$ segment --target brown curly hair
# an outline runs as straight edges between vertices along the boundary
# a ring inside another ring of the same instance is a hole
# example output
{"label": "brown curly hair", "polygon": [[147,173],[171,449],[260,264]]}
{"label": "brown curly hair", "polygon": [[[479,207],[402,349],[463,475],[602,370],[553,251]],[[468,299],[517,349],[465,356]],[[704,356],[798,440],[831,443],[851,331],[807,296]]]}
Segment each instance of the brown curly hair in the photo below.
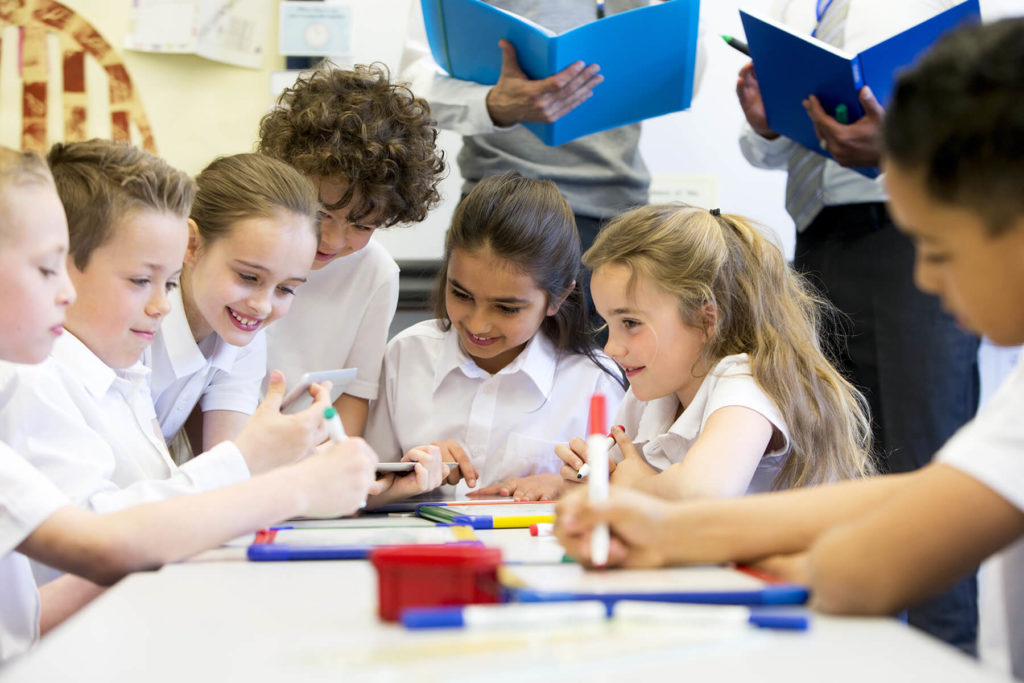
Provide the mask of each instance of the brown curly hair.
{"label": "brown curly hair", "polygon": [[[437,187],[445,171],[444,154],[435,147],[438,132],[426,101],[413,95],[406,85],[391,83],[388,68],[382,64],[357,65],[351,69],[340,69],[329,63],[323,65],[301,77],[279,97],[277,107],[262,118],[260,125],[258,151],[286,162],[307,176],[343,180],[349,184],[340,200],[327,208],[332,210],[348,206],[349,219],[355,222],[370,217],[379,217],[381,227],[422,221],[430,208],[441,200]],[[352,202],[358,192],[358,202]]]}

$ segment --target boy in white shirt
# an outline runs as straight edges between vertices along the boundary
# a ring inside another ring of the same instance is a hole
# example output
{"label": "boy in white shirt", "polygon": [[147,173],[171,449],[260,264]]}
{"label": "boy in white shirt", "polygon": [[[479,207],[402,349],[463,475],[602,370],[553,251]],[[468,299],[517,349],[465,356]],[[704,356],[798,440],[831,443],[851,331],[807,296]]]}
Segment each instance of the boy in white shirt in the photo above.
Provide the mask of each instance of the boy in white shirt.
{"label": "boy in white shirt", "polygon": [[[614,490],[607,504],[589,504],[583,496],[572,496],[561,503],[556,533],[575,556],[586,558],[592,525],[608,521],[613,529],[612,563],[639,566],[684,563],[761,562],[765,569],[811,586],[816,606],[829,612],[888,614],[933,596],[976,568],[983,559],[1002,550],[1010,651],[1016,677],[1024,676],[1024,555],[1021,543],[1024,526],[1024,368],[1019,367],[977,415],[945,444],[933,463],[917,471],[803,490],[752,496],[736,501],[708,501],[671,505],[634,492]],[[935,295],[963,326],[1002,345],[1024,344],[1024,157],[1019,153],[1024,136],[1024,19],[1009,19],[998,23],[961,29],[943,39],[899,80],[884,121],[886,181],[893,218],[916,244],[915,280],[921,289]]]}
{"label": "boy in white shirt", "polygon": [[436,188],[444,170],[443,156],[435,148],[437,132],[427,104],[401,85],[391,83],[384,69],[359,65],[347,71],[328,65],[302,77],[281,95],[279,106],[262,118],[258,151],[290,164],[314,182],[321,203],[321,238],[310,275],[286,317],[268,329],[268,367],[281,369],[286,375],[297,379],[304,372],[350,367],[358,369],[358,374],[335,404],[347,434],[362,435],[370,401],[377,397],[382,357],[398,298],[398,267],[385,249],[370,239],[376,228],[421,221],[440,198]]}
{"label": "boy in white shirt", "polygon": [[195,188],[190,178],[159,159],[130,145],[95,140],[54,146],[48,158],[68,219],[70,235],[69,272],[79,296],[67,309],[66,333],[59,336],[47,361],[35,367],[5,363],[0,369],[0,437],[55,483],[74,502],[101,512],[231,484],[300,457],[325,438],[322,416],[308,411],[296,419],[262,412],[236,440],[223,442],[179,469],[172,462],[156,421],[145,367],[139,361],[169,309],[168,293],[176,287],[187,238],[187,215]]}
{"label": "boy in white shirt", "polygon": [[[372,480],[374,454],[359,441],[349,441],[326,452],[226,489],[99,516],[73,507],[58,488],[6,444],[0,441],[0,663],[24,651],[39,637],[40,621],[51,627],[98,592],[97,586],[68,575],[45,586],[41,600],[30,571],[28,556],[101,583],[112,583],[129,571],[155,567],[289,516],[343,514],[356,508]],[[64,214],[45,163],[37,156],[0,147],[0,359],[21,363],[38,363],[45,359],[55,339],[62,335],[65,310],[76,297],[65,268],[68,239]],[[282,396],[283,382],[276,381],[262,410],[277,411]],[[321,392],[319,407],[326,406],[326,391]],[[49,430],[59,431],[63,425],[50,423]]]}

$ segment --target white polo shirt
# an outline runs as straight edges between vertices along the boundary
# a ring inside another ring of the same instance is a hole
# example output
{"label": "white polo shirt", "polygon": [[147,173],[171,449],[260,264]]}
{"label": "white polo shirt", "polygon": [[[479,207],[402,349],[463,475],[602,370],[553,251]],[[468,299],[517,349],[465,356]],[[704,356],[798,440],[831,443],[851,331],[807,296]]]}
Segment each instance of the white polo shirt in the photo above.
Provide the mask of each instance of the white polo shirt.
{"label": "white polo shirt", "polygon": [[[462,348],[455,330],[443,331],[435,320],[420,322],[397,335],[388,345],[384,358],[382,395],[372,403],[365,437],[385,462],[397,460],[412,447],[452,439],[464,447],[480,473],[478,488],[529,474],[560,471],[561,461],[554,453],[555,446],[577,436],[585,436],[591,394],[597,391],[605,393],[609,415],[615,410],[625,393],[619,383],[585,356],[576,354],[557,354],[551,341],[537,333],[515,360],[493,376],[479,367]],[[466,493],[465,482],[460,482],[455,493]],[[613,361],[604,358],[609,368],[615,368]]]}
{"label": "white polo shirt", "polygon": [[0,443],[0,664],[28,649],[39,638],[40,600],[28,558],[13,550],[47,518],[70,501],[49,481],[32,467],[5,443]]}
{"label": "white polo shirt", "polygon": [[258,405],[261,385],[266,371],[266,342],[264,330],[259,331],[248,345],[241,347],[233,346],[213,332],[197,344],[185,315],[180,289],[170,294],[172,306],[152,344],[144,353],[143,363],[151,369],[151,392],[156,414],[164,439],[169,441],[181,428],[198,402],[202,411],[225,410],[251,415]]}
{"label": "white polo shirt", "polygon": [[398,267],[386,249],[371,239],[363,249],[328,263],[323,269],[311,271],[307,281],[299,289],[287,315],[267,329],[268,370],[278,369],[283,371],[290,387],[306,372],[356,367],[358,375],[345,389],[345,394],[370,399],[377,397],[381,362],[398,299]]}
{"label": "white polo shirt", "polygon": [[[936,456],[937,461],[956,468],[981,482],[1024,513],[1024,395],[1024,362],[1018,365],[974,418],[953,435]],[[1005,604],[1004,624],[992,624],[1005,639],[1012,661],[1013,674],[1017,678],[1024,678],[1024,539],[1019,539],[995,556],[1001,564],[1002,585],[997,587]]]}
{"label": "white polo shirt", "polygon": [[169,497],[213,489],[248,479],[250,471],[234,443],[225,442],[180,467],[174,466],[156,422],[148,382],[149,370],[140,363],[121,372],[109,368],[72,334],[66,332],[57,341],[49,358],[40,365],[0,364],[0,440],[7,443],[60,488],[75,503],[102,513]]}
{"label": "white polo shirt", "polygon": [[[682,460],[699,437],[709,417],[718,409],[729,406],[742,406],[755,411],[765,417],[784,438],[783,446],[763,455],[747,490],[748,494],[770,491],[772,483],[791,449],[788,430],[773,402],[757,384],[752,375],[747,354],[739,354],[725,357],[716,364],[704,379],[693,400],[677,419],[675,416],[680,404],[676,394],[645,402],[636,398],[631,390],[626,394],[613,423],[624,426],[638,451],[650,465],[660,471]],[[621,454],[616,447],[612,456],[621,461]]]}

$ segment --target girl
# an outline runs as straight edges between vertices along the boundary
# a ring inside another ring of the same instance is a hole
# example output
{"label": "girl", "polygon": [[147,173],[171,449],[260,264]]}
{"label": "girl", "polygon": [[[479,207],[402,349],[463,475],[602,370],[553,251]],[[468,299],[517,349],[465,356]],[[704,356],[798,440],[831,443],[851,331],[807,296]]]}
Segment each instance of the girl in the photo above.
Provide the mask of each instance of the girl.
{"label": "girl", "polygon": [[[678,205],[639,207],[610,222],[583,259],[594,272],[592,282],[595,304],[610,329],[606,352],[621,365],[632,384],[614,422],[625,427],[612,430],[619,452],[611,481],[670,498],[727,497],[862,476],[871,471],[869,422],[864,399],[831,365],[819,345],[818,316],[824,305],[787,265],[780,250],[741,218]],[[556,451],[566,464],[561,476],[575,481],[586,456],[586,444],[577,438]]]}
{"label": "girl", "polygon": [[367,439],[386,460],[394,460],[417,445],[437,443],[445,460],[460,462],[460,471],[451,472],[449,483],[465,479],[456,492],[482,484],[481,494],[499,494],[531,499],[554,497],[560,488],[555,444],[585,429],[590,394],[603,391],[612,410],[624,395],[621,380],[590,342],[578,280],[579,240],[571,210],[553,183],[507,174],[482,180],[456,209],[446,240],[445,262],[439,274],[435,303],[437,319],[420,323],[395,336],[385,351],[382,396],[372,404]]}
{"label": "girl", "polygon": [[258,404],[266,363],[265,327],[288,312],[297,287],[305,281],[318,241],[316,194],[308,181],[285,163],[257,154],[243,154],[216,159],[196,177],[198,188],[189,219],[189,238],[178,291],[173,292],[171,309],[144,360],[152,369],[152,394],[164,439],[173,439],[198,403],[202,412],[202,451],[237,435]]}

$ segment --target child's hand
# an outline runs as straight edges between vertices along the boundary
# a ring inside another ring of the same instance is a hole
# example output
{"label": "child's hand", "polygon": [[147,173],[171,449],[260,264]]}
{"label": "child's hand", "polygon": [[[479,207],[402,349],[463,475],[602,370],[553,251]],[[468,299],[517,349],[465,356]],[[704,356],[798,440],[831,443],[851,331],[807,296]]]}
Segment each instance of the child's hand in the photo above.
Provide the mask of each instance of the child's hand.
{"label": "child's hand", "polygon": [[800,552],[795,554],[770,556],[753,564],[753,568],[771,575],[786,583],[809,584],[811,579],[810,574],[810,554],[806,552]]}
{"label": "child's hand", "polygon": [[609,523],[612,534],[608,566],[647,567],[663,566],[667,563],[666,548],[662,527],[667,523],[670,504],[647,494],[613,486],[609,489],[609,500],[599,503],[590,503],[586,487],[580,487],[564,495],[557,505],[554,532],[568,554],[584,565],[590,564],[592,530],[598,522]]}
{"label": "child's hand", "polygon": [[447,440],[442,442],[436,442],[430,445],[439,447],[444,462],[458,462],[458,467],[453,468],[447,475],[445,483],[455,485],[462,479],[465,479],[469,488],[475,487],[479,479],[479,475],[469,456],[455,440]]}
{"label": "child's hand", "polygon": [[297,460],[310,453],[314,447],[326,439],[326,427],[323,415],[324,410],[330,406],[330,383],[314,384],[309,389],[315,400],[309,408],[294,414],[282,414],[279,409],[286,388],[283,373],[275,370],[270,373],[268,390],[265,399],[246,423],[242,431],[234,441],[245,459],[250,471],[254,475]]}
{"label": "child's hand", "polygon": [[658,474],[660,472],[649,465],[638,452],[631,440],[620,426],[615,426],[611,434],[624,458],[615,466],[610,468],[610,482],[620,486],[633,487],[639,481]]}
{"label": "child's hand", "polygon": [[585,440],[578,438],[572,438],[568,444],[560,444],[555,447],[555,453],[564,463],[560,471],[560,476],[565,480],[574,482],[586,481],[586,477],[578,477],[578,471],[587,460],[587,445]]}
{"label": "child's hand", "polygon": [[567,482],[562,479],[561,475],[554,473],[541,473],[518,478],[510,479],[502,483],[486,487],[468,494],[469,497],[483,497],[492,496],[512,497],[516,500],[530,501],[539,500],[552,500],[558,498]]}
{"label": "child's hand", "polygon": [[361,438],[353,438],[343,442],[326,444],[308,458],[291,466],[298,479],[297,488],[305,494],[306,506],[301,515],[311,517],[334,517],[355,514],[365,502],[371,485],[374,481],[377,455]]}
{"label": "child's hand", "polygon": [[413,448],[402,457],[403,461],[416,463],[413,471],[395,479],[391,488],[391,492],[397,497],[405,498],[438,488],[444,481],[448,468],[443,465],[441,451],[436,445]]}

